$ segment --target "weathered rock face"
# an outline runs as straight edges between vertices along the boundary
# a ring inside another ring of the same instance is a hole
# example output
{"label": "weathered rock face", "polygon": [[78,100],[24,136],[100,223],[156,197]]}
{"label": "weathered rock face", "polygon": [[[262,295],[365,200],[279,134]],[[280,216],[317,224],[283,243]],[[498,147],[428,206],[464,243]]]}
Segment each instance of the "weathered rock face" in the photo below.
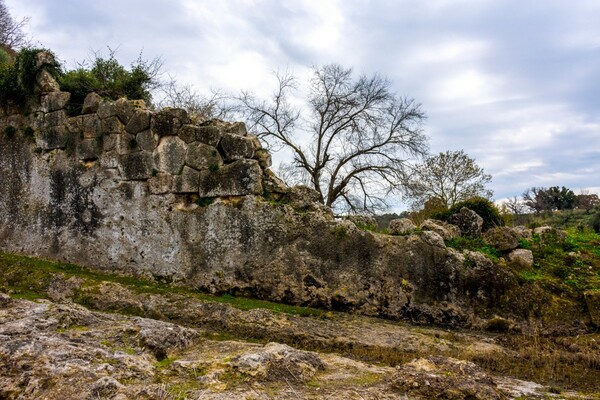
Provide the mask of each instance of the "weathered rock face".
{"label": "weathered rock face", "polygon": [[[45,257],[172,282],[177,282],[214,293],[229,292],[278,301],[426,322],[459,325],[469,324],[471,311],[476,308],[484,318],[506,305],[506,291],[519,289],[517,280],[493,262],[472,270],[462,255],[444,246],[443,240],[458,234],[455,226],[440,225],[441,236],[432,231],[422,235],[394,236],[365,232],[349,221],[335,221],[331,212],[318,202],[320,195],[306,187],[287,188],[266,166],[256,138],[247,134],[243,124],[212,121],[200,126],[190,125],[184,110],[168,109],[152,114],[142,102],[122,99],[112,104],[90,95],[85,115],[68,118],[63,109],[55,110],[67,96],[58,95],[26,116],[12,115],[0,121],[0,131],[10,124],[18,131],[13,137],[0,136],[0,249]],[[508,274],[501,288],[489,277]],[[22,133],[33,129],[33,138]]]}

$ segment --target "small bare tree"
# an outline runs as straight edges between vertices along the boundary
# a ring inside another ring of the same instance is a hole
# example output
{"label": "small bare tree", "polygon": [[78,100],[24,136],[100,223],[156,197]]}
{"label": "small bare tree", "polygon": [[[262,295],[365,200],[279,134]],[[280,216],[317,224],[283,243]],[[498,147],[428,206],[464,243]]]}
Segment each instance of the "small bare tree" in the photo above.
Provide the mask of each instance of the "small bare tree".
{"label": "small bare tree", "polygon": [[422,163],[413,166],[403,180],[405,196],[412,202],[413,208],[421,208],[427,200],[437,199],[445,208],[450,208],[456,203],[477,196],[483,197],[488,199],[492,197],[493,192],[485,187],[491,180],[491,175],[485,174],[483,169],[476,164],[474,159],[469,157],[465,152],[461,151],[448,151],[429,157]]}
{"label": "small bare tree", "polygon": [[0,46],[8,50],[12,50],[24,47],[30,44],[30,41],[23,31],[23,27],[28,23],[29,19],[25,18],[18,21],[12,18],[6,5],[4,4],[4,0],[0,0]]}
{"label": "small bare tree", "polygon": [[210,96],[205,96],[198,91],[193,86],[187,85],[180,85],[173,77],[169,77],[168,81],[163,83],[157,91],[157,95],[161,98],[157,104],[157,108],[171,107],[182,108],[188,112],[189,116],[194,123],[198,123],[212,119],[228,119],[232,115],[234,107],[228,100],[230,99],[220,91],[212,91]]}
{"label": "small bare tree", "polygon": [[425,116],[420,106],[412,99],[392,94],[390,82],[378,75],[353,77],[352,70],[333,64],[314,68],[305,104],[296,109],[290,103],[290,97],[297,87],[295,78],[289,74],[277,74],[279,86],[269,100],[258,100],[250,93],[243,91],[239,99],[242,110],[250,128],[272,148],[287,148],[292,154],[291,166],[297,171],[296,178],[307,183],[319,193],[323,204],[347,212],[371,212],[388,207],[388,194],[398,189],[408,158],[425,154],[427,147],[427,140],[421,129]]}

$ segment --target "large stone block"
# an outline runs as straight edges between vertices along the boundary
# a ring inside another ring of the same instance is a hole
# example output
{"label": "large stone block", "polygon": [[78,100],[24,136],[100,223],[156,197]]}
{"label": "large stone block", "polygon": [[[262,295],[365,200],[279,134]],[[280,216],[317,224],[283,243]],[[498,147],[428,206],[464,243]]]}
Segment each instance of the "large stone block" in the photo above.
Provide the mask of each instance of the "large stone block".
{"label": "large stone block", "polygon": [[115,104],[113,102],[107,101],[100,101],[97,111],[98,116],[102,119],[117,116]]}
{"label": "large stone block", "polygon": [[53,127],[62,125],[66,125],[68,123],[68,119],[65,112],[62,110],[58,110],[60,111],[56,111],[48,113],[44,115],[44,123],[46,127]]}
{"label": "large stone block", "polygon": [[188,145],[187,154],[185,164],[197,170],[208,169],[215,169],[220,167],[223,165],[223,161],[216,147],[197,142],[195,142]]}
{"label": "large stone block", "polygon": [[254,147],[253,142],[250,138],[229,133],[224,133],[219,144],[226,162],[230,162],[243,159],[250,159],[254,157]]}
{"label": "large stone block", "polygon": [[66,126],[64,125],[49,127],[40,131],[36,138],[36,145],[43,150],[48,150],[64,148],[66,147],[69,134]]}
{"label": "large stone block", "polygon": [[173,184],[172,191],[175,193],[198,193],[199,187],[200,172],[189,167],[184,166],[182,174],[173,177]]}
{"label": "large stone block", "polygon": [[116,149],[117,153],[121,155],[128,154],[136,152],[140,150],[137,145],[136,137],[128,133],[121,133],[123,134],[113,135],[116,137]]}
{"label": "large stone block", "polygon": [[132,134],[136,134],[143,131],[148,130],[150,127],[151,115],[153,114],[148,110],[136,109],[133,115],[126,126],[126,131]]}
{"label": "large stone block", "polygon": [[199,128],[198,126],[194,125],[186,124],[181,127],[178,132],[178,136],[186,143],[190,143],[196,141],[196,132]]}
{"label": "large stone block", "polygon": [[157,195],[170,193],[172,189],[173,184],[174,176],[170,174],[160,172],[154,173],[154,170],[152,176],[148,181],[149,190],[151,194],[155,194]]}
{"label": "large stone block", "polygon": [[95,92],[91,92],[85,97],[84,102],[82,108],[82,114],[87,114],[96,113],[99,109],[102,99],[102,97],[96,93]]}
{"label": "large stone block", "polygon": [[125,131],[125,125],[121,122],[119,118],[115,116],[111,116],[105,118],[101,120],[101,132],[104,134],[119,134]]}
{"label": "large stone block", "polygon": [[158,171],[165,172],[175,175],[181,174],[186,158],[187,146],[181,139],[175,136],[168,136],[162,138],[157,148],[154,150],[153,155],[155,166]]}
{"label": "large stone block", "polygon": [[149,151],[153,151],[157,146],[157,141],[155,137],[150,129],[140,132],[136,136],[136,140],[138,145],[142,150]]}
{"label": "large stone block", "polygon": [[196,128],[195,133],[196,135],[195,140],[213,146],[218,146],[222,136],[222,134],[219,128],[215,126],[208,125],[206,126],[201,126]]}
{"label": "large stone block", "polygon": [[82,116],[82,126],[83,138],[88,139],[95,138],[102,135],[101,126],[101,122],[99,118],[96,114],[91,114]]}
{"label": "large stone block", "polygon": [[72,93],[66,92],[52,92],[41,96],[40,101],[40,110],[46,113],[55,111],[63,109],[70,99]]}
{"label": "large stone block", "polygon": [[239,196],[258,194],[262,194],[262,170],[256,160],[241,160],[225,165],[217,170],[204,170],[200,172],[200,178],[199,197],[216,197]]}
{"label": "large stone block", "polygon": [[177,135],[180,128],[187,123],[189,119],[186,110],[175,108],[164,108],[154,115],[151,123],[153,132],[160,137]]}
{"label": "large stone block", "polygon": [[136,153],[128,154],[119,156],[119,169],[122,179],[127,180],[144,180],[151,177],[153,169],[152,154],[148,152],[138,152]]}
{"label": "large stone block", "polygon": [[115,112],[117,116],[123,124],[127,125],[132,117],[133,117],[137,109],[146,109],[145,101],[141,100],[128,100],[124,98],[121,98],[114,103]]}
{"label": "large stone block", "polygon": [[496,227],[490,229],[485,232],[483,238],[485,243],[501,251],[506,251],[516,249],[519,245],[519,236],[516,231],[509,227]]}
{"label": "large stone block", "polygon": [[87,161],[96,160],[100,154],[102,143],[102,141],[95,138],[93,139],[84,139],[79,142],[77,148],[77,156],[80,160]]}

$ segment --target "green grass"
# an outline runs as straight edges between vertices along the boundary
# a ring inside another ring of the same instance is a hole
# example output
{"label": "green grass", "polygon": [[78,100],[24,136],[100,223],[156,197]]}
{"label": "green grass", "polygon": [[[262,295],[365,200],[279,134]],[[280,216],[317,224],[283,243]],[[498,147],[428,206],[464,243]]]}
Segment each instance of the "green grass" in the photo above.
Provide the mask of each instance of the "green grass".
{"label": "green grass", "polygon": [[457,250],[462,252],[464,250],[476,251],[480,252],[484,254],[494,261],[498,261],[501,254],[497,249],[484,243],[483,239],[480,237],[464,237],[460,236],[446,241],[445,240],[446,246]]}
{"label": "green grass", "polygon": [[534,266],[532,270],[519,271],[518,275],[523,282],[536,282],[546,289],[551,290],[554,294],[565,295],[574,298],[581,298],[582,293],[586,290],[595,289],[600,289],[600,235],[589,230],[583,230],[571,228],[566,231],[566,237],[564,241],[552,239],[543,242],[536,236],[529,240],[522,240],[521,247],[532,249],[534,257]]}
{"label": "green grass", "polygon": [[[165,283],[116,274],[98,272],[73,264],[49,261],[36,258],[4,253],[0,253],[0,288],[4,287],[13,297],[31,300],[47,298],[46,291],[53,277],[57,274],[62,274],[67,280],[74,275],[84,279],[84,286],[96,285],[102,282],[114,282],[122,285],[138,293],[167,294],[179,294],[202,301],[225,303],[242,310],[247,310],[259,308],[266,309],[276,312],[296,315],[321,317],[325,316],[325,311],[305,307],[282,304],[226,294],[219,296],[210,295],[190,288],[178,286],[171,286]],[[138,314],[135,310],[131,310],[133,314]]]}

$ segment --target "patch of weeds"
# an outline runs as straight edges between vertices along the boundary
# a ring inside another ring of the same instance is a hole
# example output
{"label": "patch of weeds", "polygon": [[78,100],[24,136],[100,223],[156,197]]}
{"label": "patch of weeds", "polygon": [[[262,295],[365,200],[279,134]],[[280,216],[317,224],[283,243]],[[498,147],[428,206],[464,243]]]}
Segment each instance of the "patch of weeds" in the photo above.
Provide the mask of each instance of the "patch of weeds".
{"label": "patch of weeds", "polygon": [[355,223],[358,229],[365,231],[372,232],[378,232],[378,229],[376,224],[367,224],[359,222]]}
{"label": "patch of weeds", "polygon": [[27,140],[31,143],[35,142],[35,132],[33,128],[29,126],[27,126],[22,129],[23,135]]}
{"label": "patch of weeds", "polygon": [[15,135],[17,130],[15,127],[8,125],[10,126],[6,126],[3,131],[4,135],[9,139],[12,139]]}
{"label": "patch of weeds", "polygon": [[445,241],[446,246],[457,250],[462,252],[463,250],[476,251],[482,253],[495,262],[499,260],[501,253],[495,248],[486,244],[481,237],[465,237],[461,236]]}
{"label": "patch of weeds", "polygon": [[208,168],[210,172],[217,172],[219,169],[219,165],[217,164],[210,164]]}
{"label": "patch of weeds", "polygon": [[337,240],[342,240],[344,239],[348,236],[348,232],[346,227],[342,225],[339,225],[334,228],[333,228],[331,232]]}
{"label": "patch of weeds", "polygon": [[162,370],[169,368],[172,363],[177,359],[173,358],[168,358],[168,357],[154,363],[154,367],[157,369]]}
{"label": "patch of weeds", "polygon": [[154,168],[153,167],[151,174],[152,177],[156,177],[158,174],[158,170]]}
{"label": "patch of weeds", "polygon": [[76,325],[71,325],[67,327],[57,329],[58,334],[59,333],[63,333],[71,331],[76,331],[83,332],[88,331],[91,329],[87,326],[82,325],[78,325],[74,324]]}
{"label": "patch of weeds", "polygon": [[207,207],[209,206],[214,202],[214,198],[198,198],[195,202],[195,204],[201,207]]}

